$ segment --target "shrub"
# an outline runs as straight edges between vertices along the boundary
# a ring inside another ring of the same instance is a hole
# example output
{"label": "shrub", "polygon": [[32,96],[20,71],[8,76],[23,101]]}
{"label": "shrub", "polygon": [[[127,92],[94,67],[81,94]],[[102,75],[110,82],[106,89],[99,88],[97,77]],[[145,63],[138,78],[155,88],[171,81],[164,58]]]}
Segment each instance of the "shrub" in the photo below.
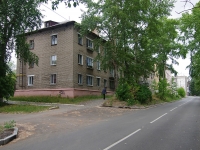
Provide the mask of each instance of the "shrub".
{"label": "shrub", "polygon": [[168,84],[166,79],[160,79],[159,83],[158,84],[159,91],[158,94],[160,98],[160,99],[165,100],[166,100],[167,95],[168,93],[168,89],[166,88],[170,85]]}
{"label": "shrub", "polygon": [[127,83],[126,82],[124,83],[121,82],[118,86],[116,90],[116,96],[119,100],[123,101],[127,101],[129,99],[133,99],[133,96],[131,92],[131,86]]}
{"label": "shrub", "polygon": [[151,101],[152,101],[152,93],[148,87],[144,85],[140,85],[139,88],[140,89],[136,92],[135,97],[136,101],[137,100],[142,104],[147,103]]}
{"label": "shrub", "polygon": [[184,88],[183,89],[182,87],[178,88],[177,92],[178,90],[178,95],[182,96],[180,97],[185,97],[186,96],[186,92],[185,92]]}

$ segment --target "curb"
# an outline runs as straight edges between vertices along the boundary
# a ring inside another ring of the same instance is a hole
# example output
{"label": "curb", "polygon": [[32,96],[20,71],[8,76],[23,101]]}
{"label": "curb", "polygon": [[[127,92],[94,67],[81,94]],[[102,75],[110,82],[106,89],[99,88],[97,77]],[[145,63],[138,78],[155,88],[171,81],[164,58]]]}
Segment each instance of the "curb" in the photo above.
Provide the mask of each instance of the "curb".
{"label": "curb", "polygon": [[0,145],[4,145],[8,143],[14,139],[17,138],[18,133],[18,129],[19,128],[15,127],[14,128],[13,134],[3,139],[0,139]]}
{"label": "curb", "polygon": [[115,108],[128,109],[144,109],[156,107],[167,103],[168,102],[164,102],[164,103],[157,104],[146,106],[136,107],[138,106],[100,106],[102,107],[106,107]]}

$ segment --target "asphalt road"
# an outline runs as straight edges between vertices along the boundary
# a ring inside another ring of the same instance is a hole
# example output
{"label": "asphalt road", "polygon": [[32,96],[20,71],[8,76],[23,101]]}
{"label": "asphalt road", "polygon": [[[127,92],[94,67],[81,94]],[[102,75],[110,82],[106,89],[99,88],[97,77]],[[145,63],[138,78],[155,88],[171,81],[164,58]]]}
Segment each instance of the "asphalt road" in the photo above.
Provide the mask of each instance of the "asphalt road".
{"label": "asphalt road", "polygon": [[[116,112],[121,114],[110,117],[104,115],[101,117],[97,116],[95,117],[100,119],[97,121],[93,118],[88,119],[91,121],[79,126],[73,130],[67,130],[67,125],[64,127],[58,126],[57,130],[52,130],[49,133],[41,131],[41,134],[36,134],[26,139],[11,143],[0,148],[3,150],[35,150],[180,150],[200,150],[200,97],[188,97],[179,101],[168,103],[144,110],[129,111],[123,112]],[[98,108],[87,108],[87,111],[82,108],[80,112],[89,114],[94,112]],[[64,122],[56,122],[60,124]],[[57,118],[61,117],[59,114]],[[100,110],[99,113],[103,113]],[[67,114],[60,114],[63,115]]]}

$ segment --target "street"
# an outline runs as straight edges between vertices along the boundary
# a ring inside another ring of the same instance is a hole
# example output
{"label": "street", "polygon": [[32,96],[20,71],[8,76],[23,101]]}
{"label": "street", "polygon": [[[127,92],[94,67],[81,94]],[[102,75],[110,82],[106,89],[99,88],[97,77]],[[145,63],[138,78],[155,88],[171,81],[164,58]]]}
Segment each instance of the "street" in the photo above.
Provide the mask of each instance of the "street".
{"label": "street", "polygon": [[[73,111],[65,112],[51,111],[50,113],[32,114],[26,119],[27,115],[14,115],[17,121],[21,121],[23,123],[27,122],[31,125],[37,125],[36,129],[38,129],[35,134],[24,139],[12,142],[7,145],[1,147],[2,150],[70,150],[179,150],[200,150],[200,97],[188,97],[176,102],[162,104],[151,108],[139,110],[128,110],[107,108],[91,107],[77,106]],[[1,118],[7,116],[4,114],[0,114],[0,123],[3,119]],[[11,115],[7,115],[8,119]]]}

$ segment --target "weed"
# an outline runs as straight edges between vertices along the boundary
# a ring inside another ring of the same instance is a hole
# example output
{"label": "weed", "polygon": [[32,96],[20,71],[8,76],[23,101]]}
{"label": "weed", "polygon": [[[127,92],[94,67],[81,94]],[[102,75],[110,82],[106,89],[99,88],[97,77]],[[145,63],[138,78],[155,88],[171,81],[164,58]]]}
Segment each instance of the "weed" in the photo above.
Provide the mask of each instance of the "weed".
{"label": "weed", "polygon": [[14,120],[10,120],[12,121],[6,122],[4,124],[4,129],[10,129],[15,127],[16,123]]}

